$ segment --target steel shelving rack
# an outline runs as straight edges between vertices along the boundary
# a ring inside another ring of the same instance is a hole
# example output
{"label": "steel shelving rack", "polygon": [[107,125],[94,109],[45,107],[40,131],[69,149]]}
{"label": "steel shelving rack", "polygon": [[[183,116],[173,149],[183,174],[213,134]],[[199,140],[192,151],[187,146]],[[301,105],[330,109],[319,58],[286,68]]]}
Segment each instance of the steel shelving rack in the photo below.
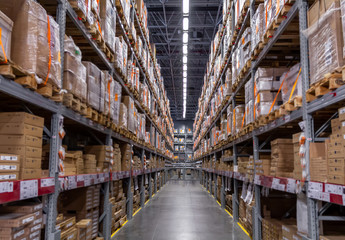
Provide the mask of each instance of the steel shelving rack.
{"label": "steel shelving rack", "polygon": [[[113,141],[118,141],[130,144],[132,148],[140,152],[141,160],[143,164],[145,155],[156,156],[160,160],[173,160],[156,149],[157,145],[156,139],[152,139],[154,146],[150,148],[123,136],[79,114],[68,108],[22,86],[0,75],[0,92],[10,97],[19,104],[24,106],[28,111],[33,108],[39,112],[43,111],[45,115],[51,117],[49,129],[45,127],[45,134],[49,136],[50,144],[49,169],[49,177],[39,179],[1,182],[0,204],[41,196],[47,198],[47,207],[45,211],[47,216],[46,223],[45,239],[60,239],[60,230],[55,229],[57,210],[57,201],[59,193],[82,187],[98,184],[102,184],[101,192],[104,196],[104,211],[100,217],[99,222],[103,224],[103,232],[98,234],[106,239],[112,239],[111,226],[111,210],[112,206],[109,202],[109,194],[111,182],[122,179],[127,182],[127,218],[131,219],[133,215],[133,197],[131,193],[131,179],[135,177],[141,178],[140,191],[140,204],[143,208],[145,204],[145,192],[144,181],[148,176],[149,194],[150,199],[167,180],[166,168],[152,168],[148,169],[90,174],[85,174],[69,176],[59,176],[58,169],[58,150],[62,143],[58,133],[66,120],[87,130],[91,130],[103,136],[102,141],[95,134],[90,134],[101,144],[112,145]],[[64,37],[67,31],[67,16],[70,21],[69,24],[73,26],[92,49],[100,63],[101,68],[108,70],[121,85],[124,92],[133,98],[136,105],[149,121],[151,130],[154,126],[166,141],[166,147],[173,152],[173,148],[167,140],[167,136],[173,140],[172,122],[169,110],[164,118],[169,126],[165,136],[150,115],[143,110],[139,102],[132,94],[119,74],[92,37],[67,0],[42,1],[43,7],[47,8],[48,14],[56,15],[56,20],[60,27],[61,66],[64,66]],[[141,66],[129,39],[123,23],[114,5],[118,25],[122,28],[124,38],[128,44],[131,52],[131,58],[137,62],[141,73],[151,92],[157,100],[157,94],[147,79],[148,75],[146,70]],[[152,61],[153,55],[134,7],[131,8],[131,19],[140,30],[141,36],[145,41],[145,48],[149,49]],[[36,191],[23,195],[20,189],[26,184],[34,184]],[[164,90],[162,83],[158,81],[159,89],[163,94]],[[158,103],[157,109],[163,116],[163,109]],[[155,79],[159,78],[155,68]],[[151,184],[151,178],[154,178],[154,185]]]}
{"label": "steel shelving rack", "polygon": [[[345,186],[341,185],[316,182],[310,181],[309,168],[309,142],[322,141],[318,136],[330,123],[331,115],[325,123],[312,116],[328,110],[336,111],[340,103],[345,101],[345,85],[309,103],[306,99],[306,92],[310,86],[309,77],[308,40],[301,32],[307,28],[307,10],[311,3],[305,0],[296,0],[281,23],[255,60],[252,60],[250,69],[243,77],[226,103],[211,121],[210,127],[202,134],[200,124],[195,126],[194,137],[195,142],[194,151],[199,147],[201,139],[209,137],[211,129],[217,122],[231,103],[233,109],[236,104],[236,97],[244,86],[246,82],[250,81],[254,90],[254,77],[256,70],[293,20],[298,20],[299,28],[300,57],[302,82],[302,107],[292,112],[237,138],[226,144],[212,149],[207,153],[201,156],[195,157],[195,160],[211,160],[214,156],[217,160],[217,154],[223,153],[225,149],[232,148],[234,153],[231,159],[235,167],[240,153],[239,144],[252,145],[254,161],[259,159],[259,152],[270,152],[264,147],[270,140],[270,135],[288,126],[293,126],[289,131],[301,132],[297,122],[303,122],[304,126],[303,130],[307,139],[306,150],[306,158],[307,162],[306,169],[307,175],[305,183],[296,179],[255,175],[252,183],[247,175],[236,172],[216,171],[212,169],[201,168],[201,182],[212,194],[212,179],[215,179],[214,193],[216,198],[217,187],[221,187],[221,206],[225,209],[225,191],[224,182],[229,178],[233,179],[233,218],[237,223],[239,219],[238,187],[240,183],[250,184],[254,187],[255,203],[253,210],[253,239],[262,239],[261,228],[261,209],[260,196],[262,188],[268,188],[290,193],[297,194],[302,185],[302,191],[307,196],[308,230],[308,236],[303,236],[304,239],[319,240],[319,222],[323,220],[334,221],[344,221],[345,217],[331,216],[322,216],[331,203],[345,206]],[[236,30],[234,24],[235,6],[233,1],[229,12],[232,17],[232,31],[238,32],[237,37],[232,37],[233,41],[229,48],[220,50],[230,56],[236,47],[244,30],[248,25],[255,12],[256,0],[251,0],[248,9],[245,14],[242,26]],[[219,85],[224,82],[224,75],[226,70],[231,64],[230,57],[227,57],[222,65],[220,77],[216,82],[205,112],[197,115],[201,123],[204,116],[209,108],[211,99]],[[217,176],[221,176],[223,185],[217,186]],[[328,204],[318,208],[318,200]],[[197,137],[201,134],[203,135],[198,140]],[[317,126],[317,131],[313,128]]]}
{"label": "steel shelving rack", "polygon": [[[184,133],[174,133],[174,137],[178,138],[182,138],[184,139],[183,142],[175,141],[174,139],[174,153],[175,157],[176,155],[178,156],[178,160],[180,161],[180,157],[182,154],[183,158],[181,158],[185,161],[192,161],[192,159],[189,160],[188,157],[189,154],[193,155],[193,151],[188,151],[187,148],[188,150],[187,146],[191,148],[192,150],[193,143],[192,139],[193,135],[193,133],[187,133],[186,129],[185,129]],[[176,151],[175,148],[175,146],[181,147],[179,146],[184,146],[184,151],[179,151],[181,150]],[[188,138],[191,138],[191,141],[188,140]]]}

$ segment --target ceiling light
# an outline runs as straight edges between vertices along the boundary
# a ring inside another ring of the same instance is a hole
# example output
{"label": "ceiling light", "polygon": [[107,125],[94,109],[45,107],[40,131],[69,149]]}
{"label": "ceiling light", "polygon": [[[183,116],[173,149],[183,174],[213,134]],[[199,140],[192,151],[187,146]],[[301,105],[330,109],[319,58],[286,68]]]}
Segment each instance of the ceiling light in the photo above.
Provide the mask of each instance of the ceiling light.
{"label": "ceiling light", "polygon": [[183,63],[186,64],[187,64],[187,56],[183,56]]}
{"label": "ceiling light", "polygon": [[187,64],[184,64],[183,66],[183,70],[186,71],[187,71]]}
{"label": "ceiling light", "polygon": [[187,87],[187,83],[184,82],[183,84],[183,88],[186,88]]}
{"label": "ceiling light", "polygon": [[184,107],[186,104],[186,100],[183,101]]}
{"label": "ceiling light", "polygon": [[188,43],[188,33],[186,32],[184,33],[183,34],[183,42],[184,44]]}
{"label": "ceiling light", "polygon": [[187,89],[185,87],[183,90],[184,94],[188,93],[187,92]]}
{"label": "ceiling light", "polygon": [[189,24],[189,20],[188,17],[184,17],[183,22],[183,31],[188,31]]}
{"label": "ceiling light", "polygon": [[183,82],[184,84],[187,83],[187,78],[183,78]]}
{"label": "ceiling light", "polygon": [[188,46],[187,45],[183,45],[183,53],[184,55],[188,53]]}
{"label": "ceiling light", "polygon": [[183,112],[183,118],[185,118],[185,112]]}
{"label": "ceiling light", "polygon": [[189,0],[183,0],[183,14],[189,14]]}
{"label": "ceiling light", "polygon": [[183,77],[186,78],[187,76],[187,72],[185,71],[183,71]]}

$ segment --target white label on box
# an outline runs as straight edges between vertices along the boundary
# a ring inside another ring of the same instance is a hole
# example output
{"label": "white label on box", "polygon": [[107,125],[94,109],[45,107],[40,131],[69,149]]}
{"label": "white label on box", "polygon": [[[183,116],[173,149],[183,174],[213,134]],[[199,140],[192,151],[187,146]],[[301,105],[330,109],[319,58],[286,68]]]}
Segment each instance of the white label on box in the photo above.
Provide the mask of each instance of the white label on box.
{"label": "white label on box", "polygon": [[328,193],[321,193],[321,199],[320,200],[328,202],[330,202],[330,194]]}
{"label": "white label on box", "polygon": [[50,187],[55,185],[55,179],[53,178],[49,178],[47,179],[41,179],[41,187]]}
{"label": "white label on box", "polygon": [[322,192],[323,190],[323,185],[322,183],[314,182],[309,182],[308,187],[308,191],[315,191]]}
{"label": "white label on box", "polygon": [[87,178],[89,179],[85,179],[84,182],[84,186],[90,186],[91,184],[91,179]]}
{"label": "white label on box", "polygon": [[69,176],[68,179],[68,189],[73,189],[77,188],[77,183],[75,179],[75,176]]}
{"label": "white label on box", "polygon": [[0,170],[17,170],[17,165],[0,165]]}
{"label": "white label on box", "polygon": [[330,184],[325,184],[325,192],[334,194],[341,195],[343,191],[342,186],[338,185]]}
{"label": "white label on box", "polygon": [[1,155],[0,160],[5,161],[18,161],[18,157],[16,156],[2,156]]}
{"label": "white label on box", "polygon": [[277,189],[280,184],[280,179],[276,178],[273,178],[272,185],[271,187],[274,189]]}
{"label": "white label on box", "polygon": [[25,181],[21,181],[20,184],[20,200],[24,199],[31,198],[38,196],[38,180],[29,180]]}
{"label": "white label on box", "polygon": [[296,193],[296,180],[294,179],[288,179],[288,181],[286,191],[292,193]]}
{"label": "white label on box", "polygon": [[339,110],[340,114],[344,114],[345,112],[345,108],[344,107],[340,109]]}
{"label": "white label on box", "polygon": [[342,122],[342,127],[345,127],[345,121]]}
{"label": "white label on box", "polygon": [[15,174],[6,174],[4,175],[0,175],[0,180],[12,180],[16,179],[17,175]]}
{"label": "white label on box", "polygon": [[84,175],[77,175],[77,182],[85,181],[84,180]]}
{"label": "white label on box", "polygon": [[33,216],[26,218],[22,220],[22,224],[25,224],[30,222],[34,220],[34,216]]}
{"label": "white label on box", "polygon": [[0,182],[0,193],[13,192],[13,182]]}
{"label": "white label on box", "polygon": [[234,165],[234,172],[238,172],[238,165]]}

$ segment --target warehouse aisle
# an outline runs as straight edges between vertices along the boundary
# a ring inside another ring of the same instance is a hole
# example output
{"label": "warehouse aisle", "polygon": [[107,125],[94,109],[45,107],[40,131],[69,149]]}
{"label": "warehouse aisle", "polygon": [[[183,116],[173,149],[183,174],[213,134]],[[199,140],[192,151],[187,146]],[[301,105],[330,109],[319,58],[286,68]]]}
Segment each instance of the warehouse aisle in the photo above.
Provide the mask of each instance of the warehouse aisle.
{"label": "warehouse aisle", "polygon": [[143,209],[115,235],[115,239],[120,240],[211,240],[248,240],[250,239],[240,228],[237,224],[234,224],[230,216],[224,211],[219,206],[216,202],[201,186],[198,181],[192,181],[170,180],[148,205]]}

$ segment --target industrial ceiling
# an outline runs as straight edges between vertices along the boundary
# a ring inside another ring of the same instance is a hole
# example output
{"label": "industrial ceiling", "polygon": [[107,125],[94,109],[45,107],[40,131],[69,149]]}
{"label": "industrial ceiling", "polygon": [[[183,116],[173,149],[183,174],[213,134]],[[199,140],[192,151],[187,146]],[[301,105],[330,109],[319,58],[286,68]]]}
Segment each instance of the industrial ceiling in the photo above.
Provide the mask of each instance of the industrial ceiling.
{"label": "industrial ceiling", "polygon": [[[183,119],[183,66],[182,59],[183,55],[182,48],[183,45],[182,40],[183,31],[182,27],[183,17],[182,6],[183,0],[145,0],[148,11],[148,24],[152,42],[156,43],[156,51],[158,62],[161,66],[161,71],[168,97],[170,101],[172,119],[179,120]],[[205,74],[210,51],[210,45],[218,28],[218,26],[222,21],[222,0],[205,0],[201,1],[193,0],[189,0],[189,29],[187,73],[187,95],[185,120],[193,120],[198,107],[198,99],[200,96]]]}

